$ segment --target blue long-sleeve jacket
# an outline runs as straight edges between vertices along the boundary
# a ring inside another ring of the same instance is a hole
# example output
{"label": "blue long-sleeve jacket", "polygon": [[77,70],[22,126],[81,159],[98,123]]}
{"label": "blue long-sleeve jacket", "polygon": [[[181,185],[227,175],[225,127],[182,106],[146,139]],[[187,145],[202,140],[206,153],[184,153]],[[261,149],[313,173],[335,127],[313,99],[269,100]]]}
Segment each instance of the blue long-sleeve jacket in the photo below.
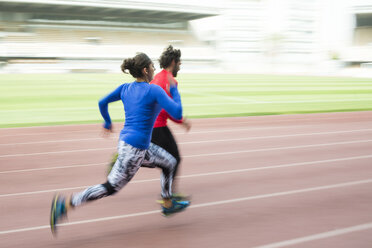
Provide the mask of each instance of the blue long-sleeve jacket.
{"label": "blue long-sleeve jacket", "polygon": [[124,105],[125,117],[125,121],[124,128],[121,130],[119,139],[137,148],[144,149],[148,149],[151,139],[152,130],[155,120],[162,108],[170,114],[174,119],[182,119],[182,110],[181,99],[177,89],[177,87],[170,87],[170,92],[173,98],[172,100],[162,88],[156,85],[145,82],[133,82],[120,85],[117,89],[110,93],[99,101],[99,107],[101,114],[105,121],[104,127],[108,129],[111,128],[111,119],[108,110],[108,104],[115,101],[122,100]]}

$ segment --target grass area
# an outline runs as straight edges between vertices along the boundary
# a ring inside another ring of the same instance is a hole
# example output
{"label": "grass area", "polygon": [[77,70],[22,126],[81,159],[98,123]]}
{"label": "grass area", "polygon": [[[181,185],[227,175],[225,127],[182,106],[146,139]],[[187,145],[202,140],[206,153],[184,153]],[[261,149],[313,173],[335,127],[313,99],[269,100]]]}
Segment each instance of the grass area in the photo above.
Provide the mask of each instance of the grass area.
{"label": "grass area", "polygon": [[[324,77],[288,76],[266,75],[237,75],[215,74],[181,74],[178,77],[180,91],[184,108],[184,115],[193,118],[279,114],[372,110],[372,79]],[[98,123],[102,121],[98,108],[97,103],[100,98],[114,89],[122,83],[134,81],[130,76],[122,74],[49,74],[12,75],[2,74],[0,78],[0,127],[9,127],[83,123]],[[122,102],[115,102],[108,107],[113,121],[123,121],[124,116]]]}

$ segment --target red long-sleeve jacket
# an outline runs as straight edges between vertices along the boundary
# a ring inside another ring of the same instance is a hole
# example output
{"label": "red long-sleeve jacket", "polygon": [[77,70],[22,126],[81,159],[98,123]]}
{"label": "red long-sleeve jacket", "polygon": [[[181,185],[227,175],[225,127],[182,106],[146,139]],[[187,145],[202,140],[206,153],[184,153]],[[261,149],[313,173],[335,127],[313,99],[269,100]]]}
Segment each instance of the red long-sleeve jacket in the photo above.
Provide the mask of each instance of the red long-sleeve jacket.
{"label": "red long-sleeve jacket", "polygon": [[[172,77],[176,82],[177,86],[179,84],[178,83],[174,78],[171,72],[169,72],[164,69],[157,74],[156,74],[154,78],[151,82],[151,84],[155,84],[158,85],[171,97],[169,90],[169,83],[168,76]],[[159,127],[163,127],[167,125],[167,120],[168,118],[177,123],[182,123],[183,121],[183,117],[181,120],[177,120],[173,118],[163,109],[162,109],[157,118],[154,124],[154,128]]]}

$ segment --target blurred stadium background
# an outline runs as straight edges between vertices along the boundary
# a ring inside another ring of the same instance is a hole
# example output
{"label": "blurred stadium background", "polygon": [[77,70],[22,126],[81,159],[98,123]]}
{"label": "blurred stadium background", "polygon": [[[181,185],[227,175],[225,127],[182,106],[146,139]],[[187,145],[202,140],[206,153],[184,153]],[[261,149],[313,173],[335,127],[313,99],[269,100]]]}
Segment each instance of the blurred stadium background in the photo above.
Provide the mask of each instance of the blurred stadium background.
{"label": "blurred stadium background", "polygon": [[0,0],[0,47],[1,73],[43,73],[66,72],[119,72],[118,66],[124,57],[130,56],[141,50],[156,59],[167,44],[171,44],[182,49],[183,55],[183,72],[210,72],[275,73],[328,74],[369,76],[372,59],[372,0],[324,0],[216,0],[212,1],[184,0],[70,0]]}
{"label": "blurred stadium background", "polygon": [[153,58],[157,59],[167,44],[172,44],[182,49],[185,68],[213,68],[217,60],[216,54],[213,48],[197,38],[190,27],[189,21],[200,18],[219,15],[220,8],[197,1],[138,1],[102,0],[88,1],[84,0],[70,1],[59,0],[23,1],[0,1],[1,17],[0,27],[2,68],[2,72],[49,72],[120,72],[119,68],[123,58],[134,56],[136,52],[145,52]]}
{"label": "blurred stadium background", "polygon": [[[98,99],[122,83],[132,81],[131,76],[121,74],[120,65],[124,58],[133,56],[138,52],[145,52],[156,62],[163,49],[170,44],[182,50],[182,68],[178,78],[186,115],[193,117],[238,116],[272,114],[372,110],[372,0],[217,0],[209,1],[187,0],[12,0],[0,0],[0,127],[59,124],[68,123],[96,123],[102,120],[97,107]],[[114,103],[111,108],[113,120],[123,121],[122,104]]]}

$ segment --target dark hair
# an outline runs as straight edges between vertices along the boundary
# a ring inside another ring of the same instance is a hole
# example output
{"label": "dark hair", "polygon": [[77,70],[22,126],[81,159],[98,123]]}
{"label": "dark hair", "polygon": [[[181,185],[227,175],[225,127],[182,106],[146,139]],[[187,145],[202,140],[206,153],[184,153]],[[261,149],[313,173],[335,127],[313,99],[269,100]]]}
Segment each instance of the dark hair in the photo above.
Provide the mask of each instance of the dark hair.
{"label": "dark hair", "polygon": [[165,68],[169,67],[173,60],[177,63],[180,61],[181,53],[182,52],[178,49],[175,49],[171,46],[173,45],[169,45],[163,52],[160,57],[159,59],[159,63],[161,68]]}
{"label": "dark hair", "polygon": [[143,68],[149,68],[150,64],[152,64],[151,60],[147,55],[143,53],[139,53],[139,54],[132,58],[128,58],[124,60],[121,66],[121,70],[125,73],[129,73],[135,78],[139,78],[143,76],[143,71],[142,73]]}

